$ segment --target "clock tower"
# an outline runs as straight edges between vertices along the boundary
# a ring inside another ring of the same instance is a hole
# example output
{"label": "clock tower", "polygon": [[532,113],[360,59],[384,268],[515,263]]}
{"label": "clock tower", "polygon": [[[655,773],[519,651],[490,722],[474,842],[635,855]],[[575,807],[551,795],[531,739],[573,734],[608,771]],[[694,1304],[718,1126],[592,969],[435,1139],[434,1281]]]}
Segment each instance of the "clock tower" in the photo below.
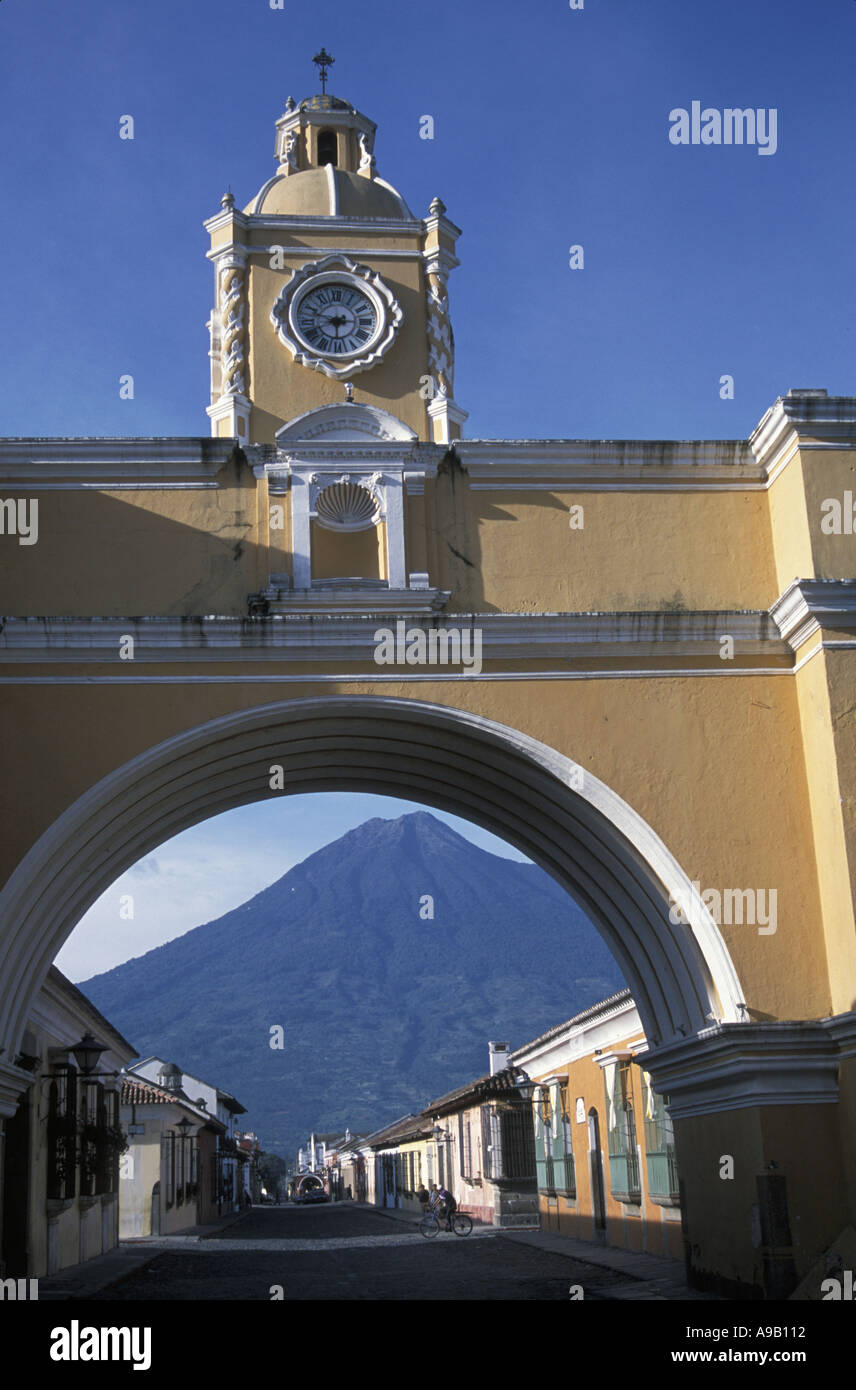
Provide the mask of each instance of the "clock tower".
{"label": "clock tower", "polygon": [[[324,91],[297,103],[289,97],[275,130],[275,172],[241,211],[230,193],[223,197],[220,212],[206,222],[215,274],[215,302],[210,321],[211,402],[208,408],[213,436],[236,438],[242,446],[276,444],[278,433],[308,412],[353,400],[393,416],[419,441],[446,445],[459,436],[466,414],[453,399],[454,349],[447,290],[448,273],[459,264],[454,251],[459,229],[447,218],[444,204],[436,197],[424,217],[415,217],[398,191],[379,174],[374,152],[376,126],[346,101]],[[326,90],[326,67],[333,61],[324,51],[317,58]]]}

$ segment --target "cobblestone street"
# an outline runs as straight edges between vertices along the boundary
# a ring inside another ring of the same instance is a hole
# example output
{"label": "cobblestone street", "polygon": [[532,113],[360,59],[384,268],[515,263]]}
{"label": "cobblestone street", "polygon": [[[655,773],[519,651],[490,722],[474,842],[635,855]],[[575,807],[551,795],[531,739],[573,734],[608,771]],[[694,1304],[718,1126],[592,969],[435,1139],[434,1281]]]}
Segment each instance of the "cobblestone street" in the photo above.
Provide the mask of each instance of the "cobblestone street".
{"label": "cobblestone street", "polygon": [[361,1208],[329,1207],[259,1208],[212,1238],[171,1237],[151,1261],[97,1294],[98,1300],[271,1300],[273,1287],[282,1286],[284,1300],[568,1300],[571,1284],[582,1285],[586,1299],[608,1297],[610,1288],[627,1283],[626,1276],[561,1255],[523,1245],[489,1228],[477,1228],[464,1239],[443,1232],[430,1241],[423,1238],[412,1224]]}

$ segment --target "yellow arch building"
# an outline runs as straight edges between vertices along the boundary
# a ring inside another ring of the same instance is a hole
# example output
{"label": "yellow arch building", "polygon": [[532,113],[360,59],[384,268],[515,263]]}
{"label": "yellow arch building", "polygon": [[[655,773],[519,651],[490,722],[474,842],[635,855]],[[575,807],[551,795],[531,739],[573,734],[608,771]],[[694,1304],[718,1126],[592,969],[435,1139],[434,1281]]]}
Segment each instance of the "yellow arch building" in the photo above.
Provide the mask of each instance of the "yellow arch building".
{"label": "yellow arch building", "polygon": [[796,390],[775,401],[748,441],[466,440],[455,390],[449,287],[459,233],[438,198],[420,218],[377,170],[374,123],[346,102],[326,93],[288,106],[276,124],[275,174],[241,212],[229,195],[207,224],[215,287],[210,326],[211,438],[15,439],[0,442],[0,543],[3,829],[0,852],[0,1118],[14,1114],[33,1077],[17,1063],[29,1008],[58,950],[89,905],[127,866],[178,830],[240,803],[309,790],[365,790],[403,796],[464,815],[516,844],[568,888],[606,937],[631,986],[649,1045],[644,1064],[672,1110],[683,1189],[684,1235],[691,1280],[739,1296],[786,1296],[853,1224],[856,1207],[856,931],[853,882],[856,856],[856,589],[853,536],[856,399]]}

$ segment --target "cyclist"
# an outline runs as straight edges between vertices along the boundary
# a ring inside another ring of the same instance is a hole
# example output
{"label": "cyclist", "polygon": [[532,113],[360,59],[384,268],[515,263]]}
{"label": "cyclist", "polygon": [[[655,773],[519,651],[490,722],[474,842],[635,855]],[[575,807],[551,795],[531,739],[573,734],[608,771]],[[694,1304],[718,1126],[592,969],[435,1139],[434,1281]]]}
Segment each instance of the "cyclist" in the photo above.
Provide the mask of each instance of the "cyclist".
{"label": "cyclist", "polygon": [[457,1202],[453,1195],[445,1188],[439,1188],[438,1195],[442,1206],[437,1216],[445,1215],[446,1219],[446,1230],[452,1232],[452,1220],[457,1208]]}

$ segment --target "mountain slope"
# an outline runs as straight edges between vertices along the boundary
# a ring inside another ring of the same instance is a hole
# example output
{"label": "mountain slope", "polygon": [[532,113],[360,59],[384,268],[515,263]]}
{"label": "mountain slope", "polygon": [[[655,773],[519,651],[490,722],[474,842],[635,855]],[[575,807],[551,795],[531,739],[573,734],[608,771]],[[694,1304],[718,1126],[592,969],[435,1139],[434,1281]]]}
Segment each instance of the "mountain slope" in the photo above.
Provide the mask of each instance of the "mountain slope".
{"label": "mountain slope", "polygon": [[[239,908],[79,986],[144,1056],[154,1052],[236,1094],[266,1149],[292,1151],[311,1129],[368,1131],[487,1071],[487,1039],[505,1039],[514,1048],[624,985],[623,977],[596,931],[564,891],[537,867],[503,859],[476,847],[425,811],[391,820],[373,819],[316,852]],[[285,1050],[270,1049],[270,1028],[279,1023],[285,1028]],[[426,894],[433,898],[433,919],[424,914]]]}

